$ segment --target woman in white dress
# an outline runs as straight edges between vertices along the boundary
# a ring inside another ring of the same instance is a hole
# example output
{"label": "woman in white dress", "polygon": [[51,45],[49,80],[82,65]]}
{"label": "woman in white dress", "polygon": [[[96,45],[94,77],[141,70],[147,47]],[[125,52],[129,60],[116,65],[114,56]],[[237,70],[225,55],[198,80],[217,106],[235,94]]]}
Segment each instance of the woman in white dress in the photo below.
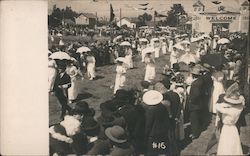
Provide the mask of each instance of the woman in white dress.
{"label": "woman in white dress", "polygon": [[224,101],[221,103],[217,103],[216,105],[216,109],[220,114],[221,118],[220,118],[223,124],[219,140],[217,152],[217,155],[243,155],[239,133],[236,126],[235,125],[238,120],[241,113],[244,107],[245,102],[244,97],[240,95],[239,91],[239,87],[237,83],[233,83],[227,90],[223,99]]}
{"label": "woman in white dress", "polygon": [[49,72],[48,75],[49,76],[48,79],[48,88],[49,92],[53,91],[54,83],[56,78],[57,72],[57,65],[55,60],[49,58],[48,65]]}
{"label": "woman in white dress", "polygon": [[116,76],[114,90],[114,94],[115,94],[117,90],[121,89],[123,89],[121,88],[125,86],[126,76],[127,66],[129,66],[125,63],[126,61],[126,59],[122,57],[118,57],[116,60],[117,64],[116,71]]}
{"label": "woman in white dress", "polygon": [[93,80],[96,76],[95,69],[95,65],[96,61],[94,56],[93,56],[90,52],[86,58],[87,66],[87,74],[89,78],[89,80]]}
{"label": "woman in white dress", "polygon": [[176,47],[173,47],[170,55],[170,65],[171,63],[170,67],[173,68],[173,64],[176,63],[178,63],[179,56],[179,52],[178,52]]}
{"label": "woman in white dress", "polygon": [[125,55],[126,63],[128,64],[128,68],[132,69],[133,67],[133,61],[132,56],[133,58],[132,49],[129,47],[125,47]]}
{"label": "woman in white dress", "polygon": [[152,82],[155,78],[156,74],[155,67],[155,61],[152,55],[152,54],[153,53],[148,51],[146,54],[144,61],[145,60],[146,67],[144,80],[150,82]]}
{"label": "woman in white dress", "polygon": [[216,104],[219,98],[219,95],[224,94],[222,93],[226,93],[225,92],[222,81],[223,81],[224,77],[223,71],[222,73],[219,69],[218,69],[213,72],[211,77],[213,81],[213,88],[212,88],[210,100],[209,105],[209,110],[210,112],[215,114],[216,112],[215,104]]}
{"label": "woman in white dress", "polygon": [[166,55],[167,53],[167,46],[166,39],[164,39],[162,40],[161,49],[163,54]]}
{"label": "woman in white dress", "polygon": [[78,89],[77,84],[76,80],[77,82],[77,78],[78,72],[79,72],[77,68],[73,63],[73,61],[67,66],[66,71],[66,73],[70,76],[71,80],[71,86],[72,87],[68,88],[68,97],[69,103],[72,103],[75,99],[76,101],[76,99],[78,95]]}

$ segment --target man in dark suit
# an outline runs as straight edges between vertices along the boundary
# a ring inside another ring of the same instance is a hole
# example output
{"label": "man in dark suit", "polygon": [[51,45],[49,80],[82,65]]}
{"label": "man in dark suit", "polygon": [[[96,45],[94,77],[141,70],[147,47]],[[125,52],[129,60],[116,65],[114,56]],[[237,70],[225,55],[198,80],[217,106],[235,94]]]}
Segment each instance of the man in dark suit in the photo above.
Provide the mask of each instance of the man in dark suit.
{"label": "man in dark suit", "polygon": [[193,81],[191,85],[189,98],[188,103],[188,105],[190,113],[190,118],[192,134],[191,138],[194,139],[198,138],[202,130],[202,126],[204,121],[204,113],[206,113],[206,105],[203,98],[205,93],[204,94],[203,85],[203,80],[200,76],[200,69],[195,67],[194,67],[192,71],[192,76],[194,80]]}
{"label": "man in dark suit", "polygon": [[66,68],[66,64],[60,64],[58,67],[58,74],[55,80],[54,88],[53,92],[54,90],[55,95],[57,98],[62,107],[61,119],[62,117],[62,120],[65,114],[66,114],[66,110],[70,111],[71,109],[71,108],[68,104],[67,91],[68,89],[71,85],[71,79],[69,75],[65,73]]}
{"label": "man in dark suit", "polygon": [[203,101],[206,107],[205,106],[206,111],[204,115],[206,115],[205,121],[203,123],[203,128],[206,128],[209,124],[211,118],[211,114],[209,112],[209,101],[211,96],[211,92],[213,85],[213,81],[211,77],[212,73],[212,71],[211,73],[212,68],[211,66],[205,63],[206,64],[203,64],[204,69],[203,71],[203,75],[201,77],[203,80],[203,85],[202,89],[204,92],[203,97]]}

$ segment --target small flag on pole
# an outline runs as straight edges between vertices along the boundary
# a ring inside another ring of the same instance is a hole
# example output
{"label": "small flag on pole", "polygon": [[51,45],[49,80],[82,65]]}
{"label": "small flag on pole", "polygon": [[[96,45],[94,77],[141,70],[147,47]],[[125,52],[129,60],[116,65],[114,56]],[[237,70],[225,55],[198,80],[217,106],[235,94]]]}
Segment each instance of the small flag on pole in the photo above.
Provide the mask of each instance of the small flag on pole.
{"label": "small flag on pole", "polygon": [[113,21],[115,16],[114,11],[111,3],[110,5],[110,22],[112,22]]}

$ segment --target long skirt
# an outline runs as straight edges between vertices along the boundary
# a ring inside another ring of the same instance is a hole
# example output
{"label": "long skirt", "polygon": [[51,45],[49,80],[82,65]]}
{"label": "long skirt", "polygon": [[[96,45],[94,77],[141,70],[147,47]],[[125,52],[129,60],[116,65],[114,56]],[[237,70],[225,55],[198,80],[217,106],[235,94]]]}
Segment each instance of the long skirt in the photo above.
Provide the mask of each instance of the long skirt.
{"label": "long skirt", "polygon": [[76,82],[77,84],[75,76],[74,78],[71,78],[71,86],[72,87],[68,88],[68,99],[71,100],[75,100],[77,98],[78,94],[78,88]]}
{"label": "long skirt", "polygon": [[162,52],[163,54],[167,54],[167,47],[166,46],[162,46]]}
{"label": "long skirt", "polygon": [[116,74],[115,84],[114,89],[114,94],[115,94],[117,90],[121,89],[125,84],[126,79],[125,74]]}
{"label": "long skirt", "polygon": [[240,137],[237,129],[235,125],[223,125],[221,132],[221,133],[218,145],[217,154],[218,155],[243,155],[243,153],[241,145]]}
{"label": "long skirt", "polygon": [[54,83],[56,78],[57,72],[58,71],[54,68],[49,67],[49,70],[48,77],[49,75],[48,80],[48,87],[49,91],[52,91],[54,86]]}
{"label": "long skirt", "polygon": [[155,51],[155,58],[159,58],[160,52],[160,48],[156,48],[154,49]]}
{"label": "long skirt", "polygon": [[87,67],[87,71],[88,77],[93,78],[95,78],[96,74],[95,73],[95,64],[93,63],[88,63]]}
{"label": "long skirt", "polygon": [[150,82],[153,80],[154,80],[156,74],[155,67],[156,66],[152,65],[148,64],[146,67],[145,75],[144,80]]}
{"label": "long skirt", "polygon": [[219,95],[223,94],[225,92],[224,89],[222,82],[217,81],[213,81],[213,87],[210,100],[209,105],[209,111],[213,113],[216,113],[216,110],[215,105],[217,102],[219,98]]}
{"label": "long skirt", "polygon": [[126,55],[125,57],[127,65],[128,63],[129,68],[133,68],[133,62],[132,55]]}

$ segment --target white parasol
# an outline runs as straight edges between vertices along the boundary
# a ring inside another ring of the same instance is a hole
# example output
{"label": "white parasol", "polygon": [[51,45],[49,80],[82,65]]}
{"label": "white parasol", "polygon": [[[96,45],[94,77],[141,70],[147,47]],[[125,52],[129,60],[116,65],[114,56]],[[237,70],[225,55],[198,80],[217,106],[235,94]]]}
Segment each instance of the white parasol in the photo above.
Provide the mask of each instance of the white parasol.
{"label": "white parasol", "polygon": [[141,38],[140,37],[139,42],[147,42],[149,41],[145,38]]}
{"label": "white parasol", "polygon": [[217,43],[220,44],[226,44],[230,43],[229,39],[225,38],[220,38],[222,39],[219,39]]}
{"label": "white parasol", "polygon": [[122,35],[120,35],[116,37],[113,39],[113,42],[118,42],[116,41],[122,38]]}
{"label": "white parasol", "polygon": [[122,46],[131,46],[131,45],[128,41],[124,41],[119,45]]}
{"label": "white parasol", "polygon": [[117,58],[116,58],[115,62],[119,62],[117,61],[122,62],[124,62],[122,63],[126,62],[126,61],[125,57],[119,57]]}
{"label": "white parasol", "polygon": [[200,40],[200,38],[191,38],[191,42],[194,43],[192,42],[196,42]]}
{"label": "white parasol", "polygon": [[172,47],[174,47],[180,50],[184,50],[184,49],[180,42],[176,44]]}
{"label": "white parasol", "polygon": [[67,53],[63,52],[56,52],[54,53],[53,53],[48,57],[52,59],[65,60],[70,60],[71,58]]}
{"label": "white parasol", "polygon": [[192,54],[187,53],[183,55],[182,55],[179,60],[179,62],[183,62],[187,64],[190,64],[192,62],[197,63],[199,60],[196,56]]}
{"label": "white parasol", "polygon": [[211,37],[209,35],[205,34],[203,34],[202,37],[205,38],[211,39]]}
{"label": "white parasol", "polygon": [[181,44],[189,44],[190,46],[190,42],[186,40],[182,41],[181,40]]}
{"label": "white parasol", "polygon": [[148,47],[144,49],[143,49],[142,53],[145,54],[150,53],[154,53],[154,51],[155,51],[153,47]]}
{"label": "white parasol", "polygon": [[60,33],[57,34],[58,37],[62,37],[63,35]]}
{"label": "white parasol", "polygon": [[88,47],[83,46],[83,47],[78,48],[76,52],[79,53],[83,53],[91,51]]}

